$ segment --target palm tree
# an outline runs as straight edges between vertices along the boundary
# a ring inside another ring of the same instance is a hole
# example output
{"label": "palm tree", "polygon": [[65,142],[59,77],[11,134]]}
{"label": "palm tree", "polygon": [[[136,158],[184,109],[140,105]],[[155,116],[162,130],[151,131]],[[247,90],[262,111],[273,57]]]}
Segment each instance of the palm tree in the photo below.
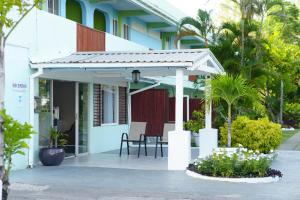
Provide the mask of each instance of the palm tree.
{"label": "palm tree", "polygon": [[228,139],[227,143],[228,147],[231,147],[231,135],[232,113],[232,106],[236,104],[241,98],[251,98],[252,101],[254,101],[257,93],[255,91],[252,86],[248,85],[245,79],[244,79],[240,76],[223,75],[224,76],[216,76],[211,82],[211,96],[209,97],[218,103],[221,101],[225,101],[227,103],[228,109],[227,113],[228,133]]}
{"label": "palm tree", "polygon": [[[259,26],[259,28],[257,32],[257,52],[256,59],[259,59],[261,55],[261,42],[263,25],[264,21],[267,16],[275,15],[280,17],[283,16],[284,7],[283,2],[282,0],[257,0],[253,3],[255,4],[255,8],[254,10],[256,15],[258,15],[260,19]],[[275,7],[279,7],[279,9],[274,9]]]}
{"label": "palm tree", "polygon": [[245,23],[252,20],[255,12],[254,11],[254,1],[256,0],[230,0],[233,2],[237,5],[240,11],[241,18],[240,21],[241,39],[241,48],[240,46],[241,52],[241,59],[240,63],[241,67],[244,67],[245,63]]}
{"label": "palm tree", "polygon": [[205,39],[205,47],[208,48],[208,38],[209,34],[213,34],[213,26],[211,17],[209,12],[199,9],[196,18],[188,17],[186,17],[182,19],[180,24],[179,25],[179,30],[177,36],[175,40],[175,45],[177,48],[177,42],[182,38],[188,36],[198,36]]}

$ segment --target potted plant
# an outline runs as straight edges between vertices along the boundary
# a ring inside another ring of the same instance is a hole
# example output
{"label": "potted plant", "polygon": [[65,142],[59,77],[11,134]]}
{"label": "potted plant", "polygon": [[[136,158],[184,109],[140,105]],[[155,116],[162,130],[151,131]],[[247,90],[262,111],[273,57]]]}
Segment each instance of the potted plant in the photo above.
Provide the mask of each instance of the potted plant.
{"label": "potted plant", "polygon": [[49,142],[49,147],[43,148],[41,148],[39,154],[39,158],[43,165],[46,166],[59,166],[62,162],[63,161],[65,156],[65,152],[64,147],[67,142],[68,141],[64,138],[65,136],[66,135],[59,131],[58,132],[55,128],[51,128],[49,131],[49,137],[50,135]]}
{"label": "potted plant", "polygon": [[194,140],[197,147],[199,146],[199,130],[203,128],[204,126],[204,116],[203,112],[199,111],[194,111],[192,114],[193,118],[194,119],[190,120],[185,123],[185,129],[191,131],[191,136],[193,142]]}

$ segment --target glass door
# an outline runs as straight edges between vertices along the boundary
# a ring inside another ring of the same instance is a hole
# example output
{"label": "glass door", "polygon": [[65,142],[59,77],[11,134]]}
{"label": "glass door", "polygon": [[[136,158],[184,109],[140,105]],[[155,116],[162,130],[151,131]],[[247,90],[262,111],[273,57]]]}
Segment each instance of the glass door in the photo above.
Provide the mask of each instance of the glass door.
{"label": "glass door", "polygon": [[78,126],[77,144],[77,154],[81,154],[89,152],[88,151],[88,84],[82,83],[78,83],[78,87],[77,85],[78,91],[77,99],[78,101],[78,115],[77,113],[78,121]]}

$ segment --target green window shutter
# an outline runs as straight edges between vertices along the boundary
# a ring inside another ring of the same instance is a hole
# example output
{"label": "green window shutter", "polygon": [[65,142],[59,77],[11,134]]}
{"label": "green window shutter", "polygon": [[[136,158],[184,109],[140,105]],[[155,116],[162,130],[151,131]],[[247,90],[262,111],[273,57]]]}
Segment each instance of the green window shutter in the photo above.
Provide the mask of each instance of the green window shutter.
{"label": "green window shutter", "polygon": [[66,5],[66,18],[76,22],[82,24],[82,9],[80,3],[74,0],[67,0]]}
{"label": "green window shutter", "polygon": [[106,30],[106,21],[104,13],[100,12],[102,11],[95,10],[94,13],[94,29],[105,32]]}
{"label": "green window shutter", "polygon": [[119,87],[119,124],[127,124],[128,107],[127,106],[127,88],[125,87]]}
{"label": "green window shutter", "polygon": [[93,119],[93,123],[94,127],[101,126],[102,116],[102,104],[101,89],[101,85],[99,84],[94,84],[93,89]]}

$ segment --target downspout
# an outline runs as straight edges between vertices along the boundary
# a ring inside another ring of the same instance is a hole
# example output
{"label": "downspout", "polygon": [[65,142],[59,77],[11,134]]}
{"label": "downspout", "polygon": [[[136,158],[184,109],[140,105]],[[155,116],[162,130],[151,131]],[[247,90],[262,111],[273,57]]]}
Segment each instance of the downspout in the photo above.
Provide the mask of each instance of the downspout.
{"label": "downspout", "polygon": [[149,89],[154,88],[160,85],[161,83],[159,82],[155,84],[149,86],[141,89],[139,90],[133,91],[135,92],[130,92],[130,82],[128,82],[128,92],[127,90],[128,94],[128,98],[127,96],[128,100],[128,123],[130,126],[131,122],[131,113],[132,115],[131,108],[131,99],[132,95],[145,91]]}
{"label": "downspout", "polygon": [[[33,127],[34,129],[34,100],[35,102],[34,96],[35,96],[34,92],[35,78],[36,78],[43,74],[43,68],[39,68],[38,71],[30,75],[30,82],[29,97],[30,95],[29,102],[29,107],[30,111],[29,122]],[[34,159],[34,136],[35,138],[34,134],[29,141],[28,159],[28,167],[31,168],[33,167]]]}
{"label": "downspout", "polygon": [[131,96],[138,93],[151,89],[156,87],[162,84],[159,82],[155,84],[149,86],[135,91],[128,94]]}
{"label": "downspout", "polygon": [[189,121],[190,109],[190,108],[189,104],[190,106],[189,102],[190,98],[189,95],[184,95],[184,98],[187,98],[186,103],[187,117],[187,121]]}

